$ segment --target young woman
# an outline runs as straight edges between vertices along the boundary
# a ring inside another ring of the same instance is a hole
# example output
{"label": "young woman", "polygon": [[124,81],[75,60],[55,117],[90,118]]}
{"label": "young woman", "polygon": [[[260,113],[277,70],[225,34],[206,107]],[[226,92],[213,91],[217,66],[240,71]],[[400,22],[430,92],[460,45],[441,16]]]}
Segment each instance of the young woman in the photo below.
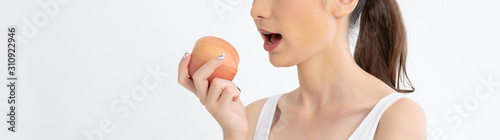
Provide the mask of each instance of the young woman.
{"label": "young woman", "polygon": [[[275,67],[285,67],[297,65],[298,76],[300,85],[297,89],[285,94],[279,94],[253,102],[245,107],[238,98],[241,90],[231,81],[215,78],[209,86],[207,78],[216,68],[224,62],[224,54],[209,61],[189,78],[187,67],[191,57],[187,52],[179,65],[178,82],[196,95],[222,127],[225,139],[293,140],[340,139],[354,139],[401,140],[426,139],[426,123],[424,110],[415,102],[402,93],[414,92],[413,86],[408,82],[411,89],[405,90],[400,87],[407,78],[405,66],[406,56],[406,32],[398,5],[395,0],[254,0],[251,13],[260,34],[264,40],[264,49],[269,52],[269,60]],[[354,57],[350,52],[348,39],[349,31],[359,25],[359,32]]]}

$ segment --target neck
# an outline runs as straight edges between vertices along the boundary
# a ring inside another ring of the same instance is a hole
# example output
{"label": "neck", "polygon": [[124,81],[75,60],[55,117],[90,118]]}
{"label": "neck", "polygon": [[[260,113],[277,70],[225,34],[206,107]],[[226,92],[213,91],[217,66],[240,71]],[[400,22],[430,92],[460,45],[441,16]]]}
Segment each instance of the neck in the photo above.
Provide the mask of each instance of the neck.
{"label": "neck", "polygon": [[315,103],[321,103],[320,99],[321,100],[328,100],[332,99],[337,100],[344,98],[355,90],[354,84],[360,77],[356,64],[352,58],[349,52],[341,52],[329,50],[323,52],[316,56],[312,57],[297,65],[298,77],[300,85],[299,92],[305,100],[316,100]]}
{"label": "neck", "polygon": [[373,81],[377,78],[366,72],[356,64],[350,52],[347,38],[339,40],[334,40],[334,43],[329,45],[337,45],[333,47],[326,47],[326,49],[317,55],[310,58],[297,65],[298,77],[300,85],[298,91],[297,102],[307,108],[311,108],[316,109],[334,104],[336,104],[352,102],[355,97],[365,97],[366,89],[375,91]]}

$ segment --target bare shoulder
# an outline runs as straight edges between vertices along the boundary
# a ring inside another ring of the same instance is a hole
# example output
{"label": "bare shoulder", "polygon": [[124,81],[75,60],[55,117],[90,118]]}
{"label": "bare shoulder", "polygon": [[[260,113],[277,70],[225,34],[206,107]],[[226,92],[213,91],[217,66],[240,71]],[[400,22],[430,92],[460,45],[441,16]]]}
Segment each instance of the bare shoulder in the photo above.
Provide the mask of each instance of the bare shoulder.
{"label": "bare shoulder", "polygon": [[264,98],[253,102],[249,104],[245,107],[246,112],[246,116],[248,123],[248,127],[249,127],[248,131],[247,140],[252,140],[253,138],[256,126],[260,113],[261,110],[268,98]]}
{"label": "bare shoulder", "polygon": [[426,119],[425,112],[421,106],[418,103],[411,99],[406,98],[402,98],[397,101],[393,104],[385,111],[380,120],[376,132],[374,139],[379,140],[397,140],[401,139],[410,140],[425,140],[427,135],[426,124]]}

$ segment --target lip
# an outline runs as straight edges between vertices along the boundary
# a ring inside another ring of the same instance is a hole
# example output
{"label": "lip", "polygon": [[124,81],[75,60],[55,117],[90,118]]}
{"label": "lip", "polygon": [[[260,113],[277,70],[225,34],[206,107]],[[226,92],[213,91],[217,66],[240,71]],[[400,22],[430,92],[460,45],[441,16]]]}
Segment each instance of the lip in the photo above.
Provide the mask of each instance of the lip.
{"label": "lip", "polygon": [[258,29],[259,32],[264,32],[278,34],[274,32],[273,32],[263,29]]}
{"label": "lip", "polygon": [[260,33],[262,38],[263,38],[264,42],[263,46],[266,51],[271,52],[279,45],[282,39],[278,40],[280,41],[275,42],[272,44],[268,44],[269,41],[271,41],[267,38],[266,37],[263,33],[263,32],[267,33],[276,34],[280,34],[278,33],[277,33],[269,31],[262,29],[258,29],[259,33]]}

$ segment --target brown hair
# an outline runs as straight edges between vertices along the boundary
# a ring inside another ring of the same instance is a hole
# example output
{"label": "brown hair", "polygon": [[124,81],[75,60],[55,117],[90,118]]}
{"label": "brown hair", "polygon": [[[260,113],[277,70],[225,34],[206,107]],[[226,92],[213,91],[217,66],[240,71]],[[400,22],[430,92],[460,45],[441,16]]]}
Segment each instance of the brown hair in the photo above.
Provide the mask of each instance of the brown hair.
{"label": "brown hair", "polygon": [[[357,5],[350,16],[350,26],[355,25],[359,16],[359,32],[354,54],[355,62],[363,69],[381,80],[398,92],[405,93],[409,93],[415,90],[406,73],[407,41],[405,28],[400,10],[396,0],[359,0]],[[402,89],[400,85],[402,81],[404,83],[405,78],[406,78],[411,89]]]}

